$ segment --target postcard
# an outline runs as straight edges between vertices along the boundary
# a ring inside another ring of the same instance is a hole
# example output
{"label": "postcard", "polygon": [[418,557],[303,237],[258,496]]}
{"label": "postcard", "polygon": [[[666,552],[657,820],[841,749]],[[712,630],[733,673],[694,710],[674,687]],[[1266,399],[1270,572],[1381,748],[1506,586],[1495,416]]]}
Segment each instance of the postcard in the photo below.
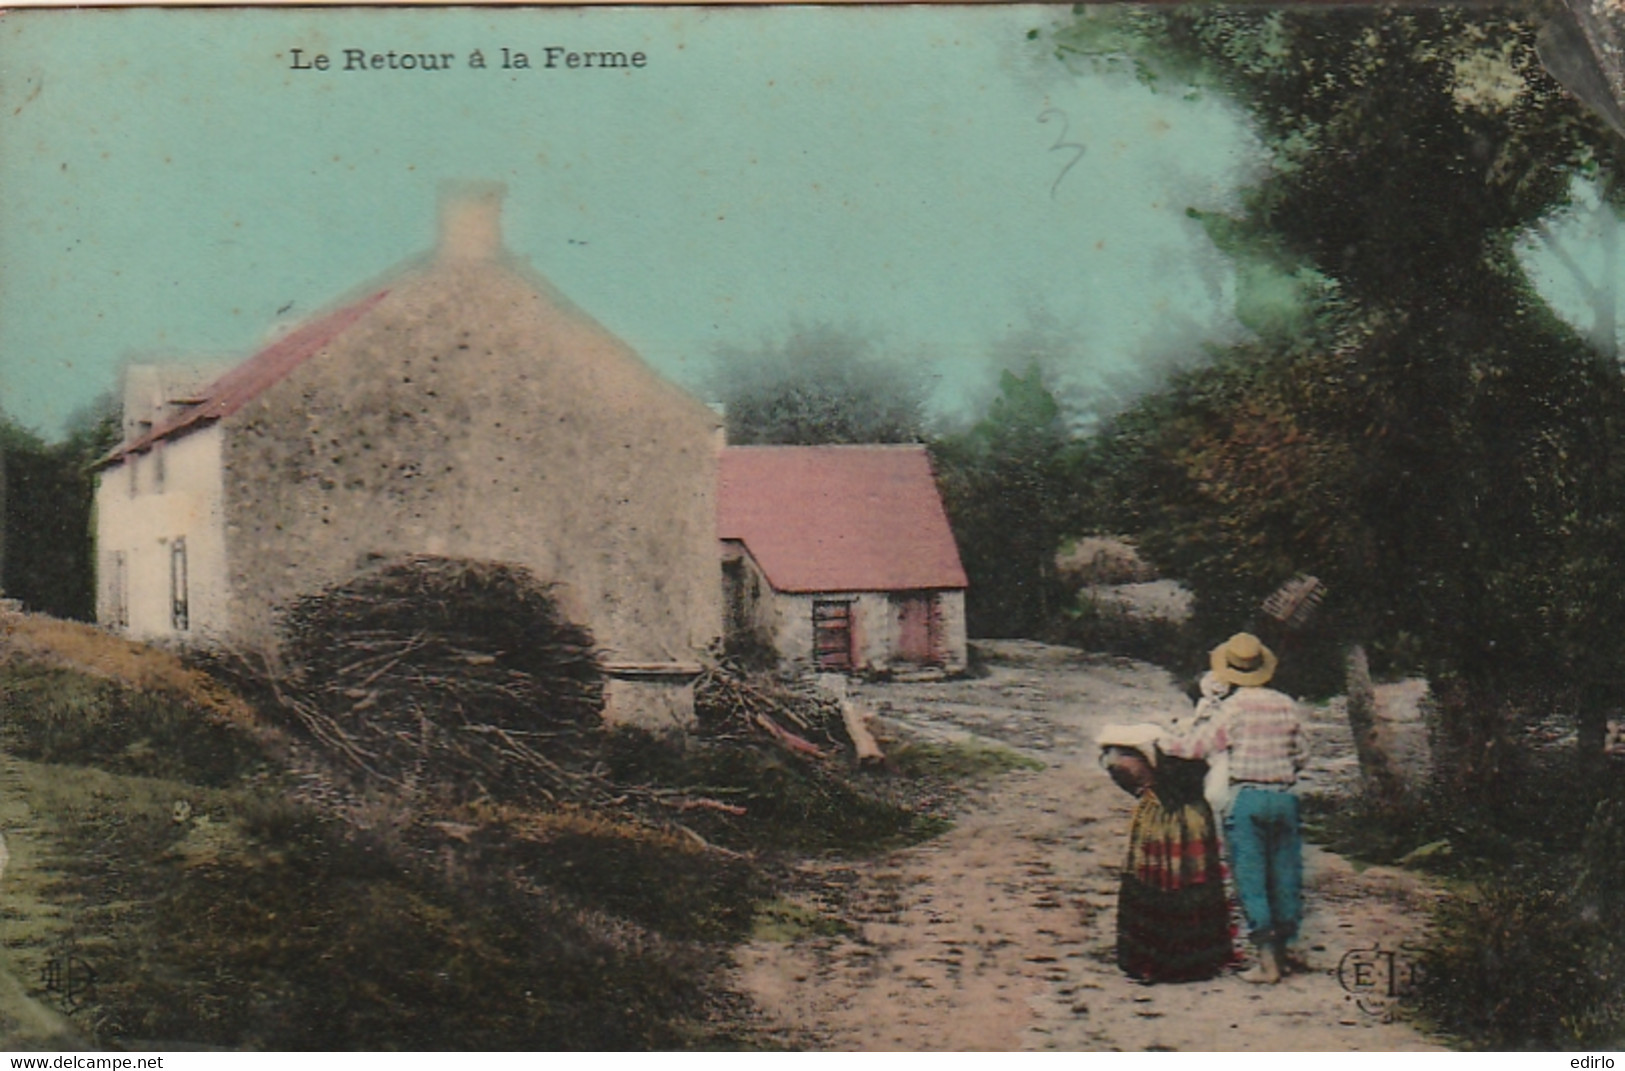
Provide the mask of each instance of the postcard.
{"label": "postcard", "polygon": [[1568,6],[271,7],[15,9],[0,27],[0,1049],[160,1053],[312,1050],[1323,1051],[1566,1050],[1600,1068],[1625,1034],[1625,573],[1625,381],[1619,351],[1622,72],[1617,11],[1579,0]]}

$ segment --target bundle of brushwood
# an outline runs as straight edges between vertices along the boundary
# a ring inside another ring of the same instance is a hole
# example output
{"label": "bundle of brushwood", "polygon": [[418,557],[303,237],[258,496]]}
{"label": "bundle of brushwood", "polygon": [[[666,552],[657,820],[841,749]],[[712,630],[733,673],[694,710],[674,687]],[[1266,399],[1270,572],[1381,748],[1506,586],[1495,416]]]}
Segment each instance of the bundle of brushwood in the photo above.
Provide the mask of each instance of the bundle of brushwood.
{"label": "bundle of brushwood", "polygon": [[812,685],[785,680],[766,674],[748,673],[727,662],[703,673],[695,683],[695,711],[699,727],[711,737],[750,740],[768,740],[792,752],[813,759],[827,758],[853,746],[846,728],[840,699]]}
{"label": "bundle of brushwood", "polygon": [[601,670],[589,631],[563,618],[549,587],[519,566],[423,556],[383,563],[352,580],[299,600],[284,617],[284,655],[296,672],[282,691],[281,706],[321,750],[360,777],[392,788],[423,791],[452,800],[487,798],[520,802],[594,800],[610,793],[596,758],[603,694]]}

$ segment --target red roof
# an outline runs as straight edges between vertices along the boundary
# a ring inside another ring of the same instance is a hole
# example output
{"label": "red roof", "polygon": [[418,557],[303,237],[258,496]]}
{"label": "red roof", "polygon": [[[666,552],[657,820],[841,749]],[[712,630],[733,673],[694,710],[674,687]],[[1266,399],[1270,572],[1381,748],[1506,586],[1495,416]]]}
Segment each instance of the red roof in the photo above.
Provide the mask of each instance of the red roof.
{"label": "red roof", "polygon": [[775,590],[786,592],[849,592],[965,588],[967,582],[924,446],[767,446],[726,448],[721,455],[718,506],[719,537],[743,542]]}
{"label": "red roof", "polygon": [[118,461],[128,454],[143,451],[159,441],[175,437],[235,413],[269,387],[280,381],[301,363],[321,350],[386,296],[386,289],[297,328],[224,374],[201,393],[201,401],[164,421],[140,436],[116,448],[103,459],[103,464]]}

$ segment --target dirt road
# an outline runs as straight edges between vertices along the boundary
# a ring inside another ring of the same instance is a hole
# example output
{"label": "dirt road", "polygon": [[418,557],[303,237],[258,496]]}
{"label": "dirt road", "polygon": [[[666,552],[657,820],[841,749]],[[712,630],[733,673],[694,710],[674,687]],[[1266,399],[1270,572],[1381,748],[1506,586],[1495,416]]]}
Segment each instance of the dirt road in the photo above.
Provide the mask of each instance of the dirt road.
{"label": "dirt road", "polygon": [[[1406,1024],[1386,995],[1385,959],[1360,949],[1394,950],[1420,933],[1431,893],[1415,876],[1379,867],[1358,872],[1343,859],[1312,848],[1306,853],[1306,916],[1301,944],[1312,969],[1271,988],[1251,985],[1234,975],[1188,985],[1140,986],[1114,967],[1115,898],[1132,802],[1096,765],[1095,732],[1104,723],[1164,719],[1186,701],[1168,674],[1143,664],[1014,641],[987,645],[988,676],[960,681],[864,686],[861,697],[911,733],[944,740],[969,736],[999,743],[1045,762],[1043,771],[1009,774],[976,800],[950,833],[925,845],[859,864],[817,863],[807,866],[808,906],[845,917],[848,934],[753,942],[739,952],[738,983],[799,1044],[834,1050],[1207,1050],[1386,1050],[1438,1048]],[[1325,715],[1309,725],[1316,758],[1305,787],[1345,784],[1353,759],[1346,723]]]}

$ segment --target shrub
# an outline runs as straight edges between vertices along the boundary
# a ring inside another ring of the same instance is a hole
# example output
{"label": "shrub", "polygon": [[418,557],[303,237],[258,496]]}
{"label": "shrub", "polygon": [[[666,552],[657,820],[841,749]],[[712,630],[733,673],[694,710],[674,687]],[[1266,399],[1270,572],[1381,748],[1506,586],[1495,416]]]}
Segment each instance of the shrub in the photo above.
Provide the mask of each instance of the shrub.
{"label": "shrub", "polygon": [[1422,959],[1421,1010],[1439,1026],[1481,1048],[1568,1048],[1618,1044],[1625,1024],[1620,993],[1621,948],[1614,931],[1577,909],[1576,901],[1548,875],[1544,880],[1528,877],[1494,879],[1475,892],[1450,898],[1437,910],[1434,930]]}
{"label": "shrub", "polygon": [[1593,806],[1577,788],[1566,763],[1523,762],[1494,805],[1446,791],[1433,791],[1415,807],[1398,812],[1321,797],[1305,798],[1305,833],[1342,853],[1371,862],[1432,870],[1451,879],[1421,956],[1418,1008],[1434,1027],[1459,1037],[1468,1047],[1488,1049],[1616,1046],[1625,1034],[1625,885],[1625,805],[1607,798]]}
{"label": "shrub", "polygon": [[1189,623],[1138,614],[1125,606],[1090,597],[1084,590],[1055,626],[1057,639],[1085,650],[1148,661],[1178,673],[1187,672],[1198,663],[1204,647]]}
{"label": "shrub", "polygon": [[254,738],[240,726],[168,693],[136,689],[74,671],[18,663],[0,666],[0,704],[5,712],[0,732],[6,748],[21,757],[45,762],[99,766],[117,773],[170,778],[200,785],[220,786],[234,782],[264,759]]}

